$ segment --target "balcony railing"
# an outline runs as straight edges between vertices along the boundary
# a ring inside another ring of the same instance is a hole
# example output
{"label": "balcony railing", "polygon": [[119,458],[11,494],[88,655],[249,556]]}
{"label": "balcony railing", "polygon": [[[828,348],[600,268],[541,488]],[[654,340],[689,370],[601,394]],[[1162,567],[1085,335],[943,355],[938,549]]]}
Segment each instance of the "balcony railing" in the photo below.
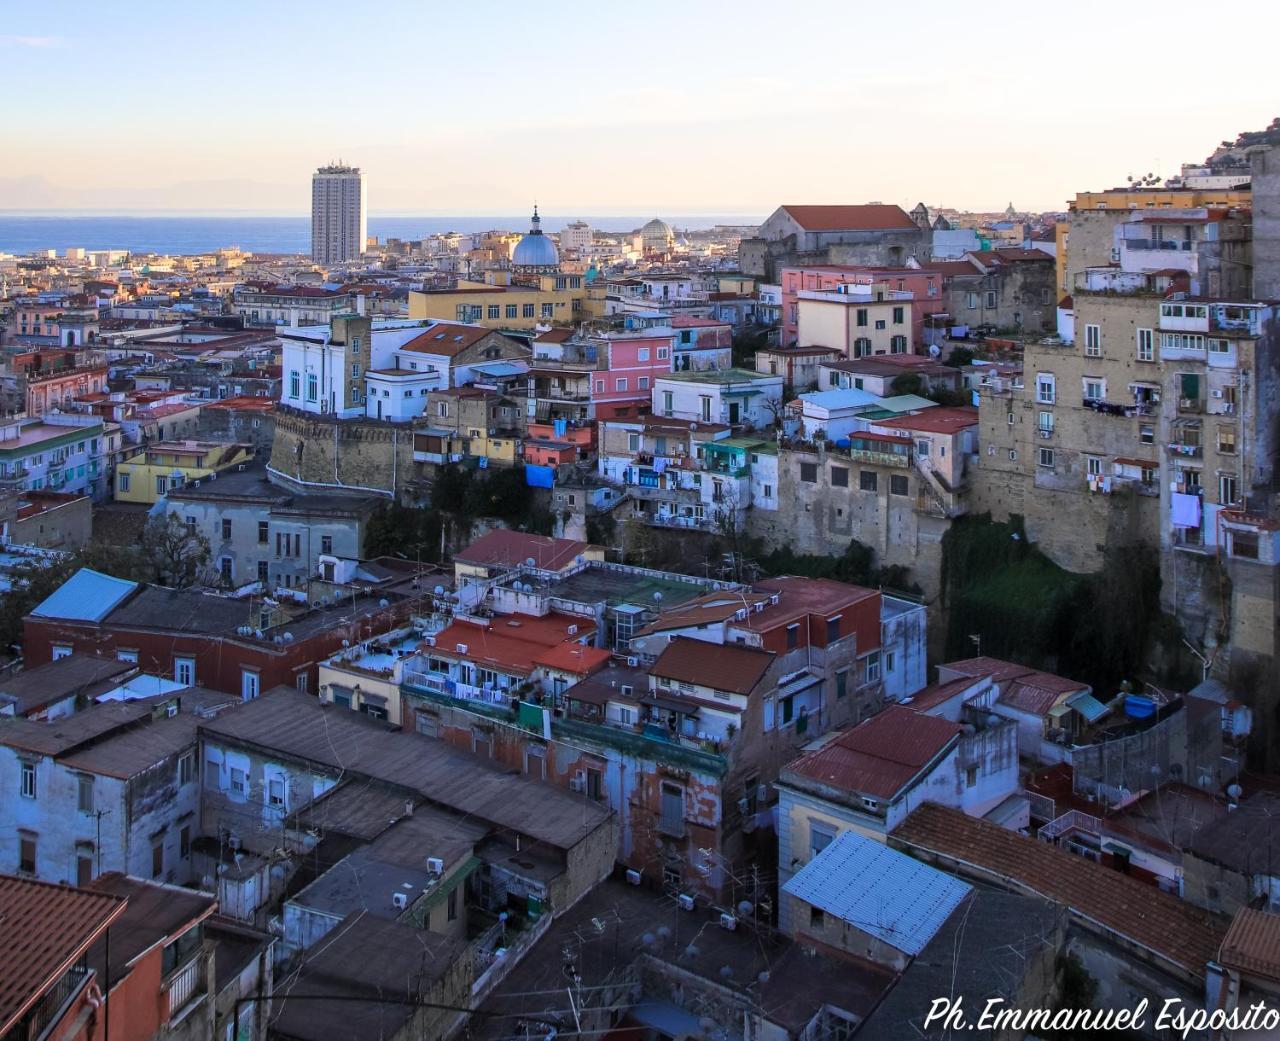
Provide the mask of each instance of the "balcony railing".
{"label": "balcony railing", "polygon": [[169,1017],[172,1021],[193,1001],[205,993],[204,956],[198,956],[176,972],[169,982],[167,987],[168,997]]}
{"label": "balcony railing", "polygon": [[1203,454],[1203,448],[1202,444],[1182,441],[1172,441],[1168,443],[1167,448],[1170,454],[1190,458],[1200,458]]}
{"label": "balcony railing", "polygon": [[84,986],[89,976],[89,969],[84,964],[72,966],[15,1027],[5,1034],[5,1041],[36,1041],[60,1018],[72,999]]}

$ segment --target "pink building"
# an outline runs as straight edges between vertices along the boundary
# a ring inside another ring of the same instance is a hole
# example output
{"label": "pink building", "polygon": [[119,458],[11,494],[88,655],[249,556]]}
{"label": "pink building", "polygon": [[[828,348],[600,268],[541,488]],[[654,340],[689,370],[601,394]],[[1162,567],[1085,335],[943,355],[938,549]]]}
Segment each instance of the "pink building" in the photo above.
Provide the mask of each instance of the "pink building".
{"label": "pink building", "polygon": [[660,327],[656,329],[614,332],[591,338],[606,351],[607,368],[592,373],[591,398],[596,418],[613,418],[621,411],[633,411],[635,406],[650,403],[654,378],[673,371],[673,337],[671,328]]}
{"label": "pink building", "polygon": [[796,342],[798,334],[798,292],[803,291],[830,291],[849,283],[881,286],[885,291],[912,292],[910,351],[915,352],[923,348],[924,317],[945,310],[942,273],[928,268],[888,268],[857,265],[825,265],[810,267],[784,268],[780,275],[782,310],[782,345],[790,345]]}

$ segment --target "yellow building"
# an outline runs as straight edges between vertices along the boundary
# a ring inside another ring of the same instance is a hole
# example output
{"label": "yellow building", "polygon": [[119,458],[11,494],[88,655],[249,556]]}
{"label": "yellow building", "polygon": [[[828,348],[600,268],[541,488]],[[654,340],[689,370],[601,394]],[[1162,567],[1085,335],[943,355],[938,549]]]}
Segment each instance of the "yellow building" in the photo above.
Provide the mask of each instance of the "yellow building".
{"label": "yellow building", "polygon": [[159,441],[147,446],[142,451],[117,463],[115,479],[115,497],[117,501],[153,504],[172,490],[218,473],[242,467],[254,459],[254,447],[247,443],[189,441]]}
{"label": "yellow building", "polygon": [[1252,197],[1249,188],[1209,189],[1153,188],[1120,188],[1097,192],[1079,192],[1069,206],[1068,224],[1057,224],[1057,283],[1060,297],[1072,293],[1076,274],[1088,267],[1106,265],[1112,262],[1113,229],[1133,210],[1211,208],[1250,208]]}
{"label": "yellow building", "polygon": [[460,280],[455,288],[411,292],[409,298],[410,318],[469,323],[495,329],[530,331],[541,325],[571,326],[582,320],[587,292],[584,276],[576,274],[559,273],[540,275],[534,284],[511,282],[509,272],[490,272],[484,282]]}

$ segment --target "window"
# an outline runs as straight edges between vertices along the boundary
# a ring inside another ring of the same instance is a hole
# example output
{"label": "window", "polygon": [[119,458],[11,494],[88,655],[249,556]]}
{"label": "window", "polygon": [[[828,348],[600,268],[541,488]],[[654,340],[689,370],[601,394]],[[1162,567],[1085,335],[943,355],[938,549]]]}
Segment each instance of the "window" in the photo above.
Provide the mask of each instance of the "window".
{"label": "window", "polygon": [[1236,432],[1234,428],[1230,427],[1220,427],[1218,430],[1218,452],[1221,454],[1236,454]]}
{"label": "window", "polygon": [[811,820],[809,830],[810,835],[809,852],[810,859],[821,853],[836,838],[836,827],[830,823]]}
{"label": "window", "polygon": [[620,377],[615,379],[615,390],[618,392],[626,392],[628,389],[628,379],[625,377]]}
{"label": "window", "polygon": [[257,528],[258,532],[258,544],[268,544],[268,534],[269,526],[267,521],[260,521]]}
{"label": "window", "polygon": [[665,833],[671,835],[683,835],[684,829],[684,791],[680,786],[663,781],[661,788],[661,812],[659,828]]}
{"label": "window", "polygon": [[300,396],[301,390],[301,385],[300,374],[296,371],[290,371],[290,387],[289,396],[296,399]]}
{"label": "window", "polygon": [[1100,326],[1093,324],[1086,324],[1084,330],[1085,334],[1084,347],[1084,352],[1086,356],[1095,357],[1100,357],[1102,353],[1101,346]]}
{"label": "window", "polygon": [[510,319],[515,319],[517,316],[517,305],[511,304],[505,306],[505,318]]}
{"label": "window", "polygon": [[841,617],[840,615],[827,619],[826,624],[826,642],[833,643],[840,639],[840,625]]}
{"label": "window", "polygon": [[985,293],[985,307],[988,309],[995,309],[997,305],[997,295],[995,291],[990,290]]}
{"label": "window", "polygon": [[892,313],[892,320],[894,325],[899,325],[904,323],[905,308],[898,306],[894,306]]}
{"label": "window", "polygon": [[190,784],[194,777],[194,752],[189,751],[179,756],[179,783],[182,785]]}
{"label": "window", "polygon": [[865,659],[864,679],[866,683],[871,683],[876,682],[880,679],[881,673],[881,659],[880,652],[877,650],[871,652]]}
{"label": "window", "polygon": [[488,305],[487,310],[487,319],[492,320],[498,320],[501,316],[501,309],[500,305]]}
{"label": "window", "polygon": [[859,308],[856,312],[856,326],[861,327],[866,327],[868,324],[868,311],[864,308]]}
{"label": "window", "polygon": [[908,478],[904,475],[895,475],[890,475],[890,494],[900,496],[905,496],[909,495],[909,483]]}
{"label": "window", "polygon": [[795,649],[798,645],[798,640],[799,624],[792,624],[787,627],[786,634],[786,643],[787,649]]}
{"label": "window", "polygon": [[360,377],[361,373],[361,367],[359,363],[351,363],[351,378],[355,379]]}
{"label": "window", "polygon": [[306,379],[306,399],[311,402],[317,401],[318,397],[318,376],[314,373],[308,373]]}
{"label": "window", "polygon": [[93,880],[94,849],[91,843],[76,843],[76,885],[82,888],[87,886]]}
{"label": "window", "polygon": [[891,354],[902,354],[906,353],[906,337],[902,335],[896,335],[891,337],[890,348]]}
{"label": "window", "polygon": [[269,564],[267,560],[257,561],[257,578],[264,586],[268,584],[269,580]]}
{"label": "window", "polygon": [[130,491],[130,475],[126,472],[120,472],[118,475],[118,487],[120,492],[127,493]]}
{"label": "window", "polygon": [[637,382],[637,390],[648,390],[650,385],[650,377],[638,377]]}
{"label": "window", "polygon": [[20,850],[18,870],[23,874],[32,875],[36,873],[37,850],[35,834],[23,832],[20,835]]}
{"label": "window", "polygon": [[1140,443],[1149,445],[1154,443],[1154,424],[1141,424],[1139,428],[1139,437]]}
{"label": "window", "polygon": [[872,344],[869,338],[862,337],[855,339],[854,345],[854,358],[861,358],[870,356],[872,352]]}
{"label": "window", "polygon": [[455,921],[458,916],[458,888],[456,887],[449,891],[447,899],[447,921]]}
{"label": "window", "polygon": [[321,538],[321,554],[330,555],[333,553],[333,540],[331,535],[323,535]]}
{"label": "window", "polygon": [[267,796],[268,805],[272,807],[285,807],[285,782],[283,777],[275,776],[268,779]]}
{"label": "window", "polygon": [[1088,476],[1098,477],[1102,475],[1103,462],[1100,457],[1092,456],[1086,456],[1086,471]]}
{"label": "window", "polygon": [[819,930],[824,928],[824,913],[821,908],[810,904],[809,913],[809,924],[810,928]]}
{"label": "window", "polygon": [[974,292],[968,292],[966,295],[966,305],[967,309],[976,309],[978,305],[978,294]]}
{"label": "window", "polygon": [[832,466],[830,472],[830,482],[833,487],[849,487],[849,473],[848,468],[839,466]]}
{"label": "window", "polygon": [[246,701],[256,699],[259,695],[259,673],[255,670],[244,669],[242,672],[242,700]]}
{"label": "window", "polygon": [[1150,362],[1154,360],[1154,347],[1153,330],[1149,328],[1139,328],[1136,332],[1136,356],[1138,361]]}
{"label": "window", "polygon": [[94,800],[94,778],[90,775],[82,775],[77,777],[77,804],[79,812],[92,815],[95,807]]}
{"label": "window", "polygon": [[1052,469],[1055,464],[1055,453],[1053,449],[1047,448],[1040,448],[1038,454],[1038,465],[1045,468]]}
{"label": "window", "polygon": [[641,362],[646,362],[650,360],[650,349],[646,347],[637,348],[637,360]]}
{"label": "window", "polygon": [[137,664],[138,660],[138,651],[133,649],[118,649],[116,656],[118,661],[125,663]]}
{"label": "window", "polygon": [[1101,401],[1105,399],[1106,394],[1105,381],[1100,379],[1085,377],[1083,381],[1083,396],[1085,401]]}
{"label": "window", "polygon": [[531,318],[535,317],[535,308],[534,304],[531,303],[522,305],[522,318]]}
{"label": "window", "polygon": [[966,787],[971,788],[975,786],[977,782],[979,774],[979,767],[976,765],[971,765],[966,768]]}
{"label": "window", "polygon": [[1219,505],[1226,506],[1237,504],[1238,499],[1238,487],[1236,475],[1219,475]]}
{"label": "window", "polygon": [[859,474],[859,486],[862,491],[876,491],[878,482],[876,472],[869,470],[862,470]]}
{"label": "window", "polygon": [[234,766],[230,770],[230,790],[238,795],[243,796],[247,793],[247,777],[246,773],[243,769]]}
{"label": "window", "polygon": [[525,774],[539,779],[546,780],[546,760],[544,748],[539,747],[531,747],[526,749],[525,758]]}
{"label": "window", "polygon": [[158,878],[163,874],[164,866],[164,856],[163,837],[153,840],[152,851],[152,878]]}
{"label": "window", "polygon": [[929,458],[931,451],[931,443],[928,439],[917,440],[915,446],[917,455],[923,458]]}
{"label": "window", "polygon": [[802,462],[800,465],[800,481],[807,483],[816,483],[817,479],[817,465],[814,463]]}
{"label": "window", "polygon": [[1036,389],[1036,399],[1039,403],[1048,404],[1054,404],[1056,399],[1056,380],[1053,374],[1040,372],[1037,376]]}
{"label": "window", "polygon": [[841,669],[835,673],[835,697],[842,698],[846,696],[848,687],[848,669]]}
{"label": "window", "polygon": [[665,347],[659,347],[657,350],[657,360],[667,360],[669,357],[669,348]]}
{"label": "window", "polygon": [[221,536],[223,540],[230,540],[232,536],[232,522],[228,517],[221,520]]}
{"label": "window", "polygon": [[184,860],[189,859],[191,848],[191,829],[190,825],[184,825],[180,831],[180,858]]}
{"label": "window", "polygon": [[22,797],[33,799],[37,797],[36,763],[24,760],[20,765],[20,792]]}
{"label": "window", "polygon": [[168,487],[168,476],[160,475],[155,477],[155,488],[157,496],[163,496],[167,493]]}

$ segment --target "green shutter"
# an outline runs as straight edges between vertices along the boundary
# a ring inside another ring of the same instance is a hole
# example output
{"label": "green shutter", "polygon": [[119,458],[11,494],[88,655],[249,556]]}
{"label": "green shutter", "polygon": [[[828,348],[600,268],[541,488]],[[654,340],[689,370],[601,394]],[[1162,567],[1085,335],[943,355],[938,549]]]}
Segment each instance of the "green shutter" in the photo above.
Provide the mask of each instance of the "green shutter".
{"label": "green shutter", "polygon": [[1199,374],[1185,373],[1181,375],[1181,397],[1185,399],[1192,400],[1199,398]]}

